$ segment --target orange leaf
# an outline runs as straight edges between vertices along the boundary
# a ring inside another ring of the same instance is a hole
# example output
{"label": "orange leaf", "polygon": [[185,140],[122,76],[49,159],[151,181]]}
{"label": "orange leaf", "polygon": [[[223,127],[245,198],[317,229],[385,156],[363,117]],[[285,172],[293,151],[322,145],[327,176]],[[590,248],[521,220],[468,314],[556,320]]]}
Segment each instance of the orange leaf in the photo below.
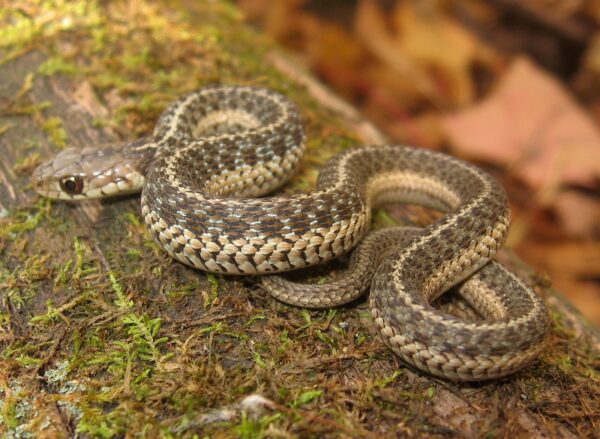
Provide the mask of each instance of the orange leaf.
{"label": "orange leaf", "polygon": [[499,164],[506,167],[510,166],[513,173],[535,190],[543,189],[550,192],[565,184],[572,184],[594,187],[600,177],[600,132],[586,112],[579,106],[558,81],[525,58],[518,58],[510,67],[495,92],[484,101],[465,110],[442,118],[443,129],[458,153],[469,158]]}

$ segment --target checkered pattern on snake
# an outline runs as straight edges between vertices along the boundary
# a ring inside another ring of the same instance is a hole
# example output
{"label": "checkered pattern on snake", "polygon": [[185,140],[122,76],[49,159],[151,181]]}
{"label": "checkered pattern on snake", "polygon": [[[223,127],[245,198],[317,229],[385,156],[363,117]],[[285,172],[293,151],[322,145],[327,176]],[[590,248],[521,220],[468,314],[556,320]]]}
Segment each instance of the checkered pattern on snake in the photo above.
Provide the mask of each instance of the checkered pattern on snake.
{"label": "checkered pattern on snake", "polygon": [[[213,86],[188,94],[174,103],[161,116],[152,136],[122,145],[102,149],[66,150],[34,171],[33,184],[42,195],[70,200],[99,197],[141,190],[142,215],[155,241],[176,260],[208,272],[239,275],[272,274],[322,264],[352,250],[368,232],[372,206],[391,201],[415,203],[446,212],[441,219],[422,229],[394,230],[371,233],[356,249],[347,273],[329,285],[298,285],[278,276],[263,276],[262,285],[275,297],[289,304],[317,308],[336,306],[353,300],[370,287],[370,304],[374,320],[386,344],[407,363],[432,374],[453,380],[479,380],[504,376],[524,366],[540,352],[550,322],[542,301],[513,274],[491,260],[504,241],[511,217],[505,192],[495,179],[475,167],[444,154],[398,145],[373,145],[349,149],[329,160],[321,171],[314,193],[259,198],[284,184],[295,171],[304,152],[305,140],[301,117],[296,107],[282,95],[262,88],[235,86]],[[430,305],[447,290],[460,283],[458,292],[482,319],[463,319],[444,313]]]}

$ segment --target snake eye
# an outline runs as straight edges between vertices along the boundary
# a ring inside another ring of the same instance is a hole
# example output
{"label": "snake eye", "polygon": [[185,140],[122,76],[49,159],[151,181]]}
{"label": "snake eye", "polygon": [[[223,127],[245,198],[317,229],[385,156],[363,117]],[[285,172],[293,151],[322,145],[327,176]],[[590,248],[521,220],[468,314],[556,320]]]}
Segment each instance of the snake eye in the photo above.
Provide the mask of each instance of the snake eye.
{"label": "snake eye", "polygon": [[81,177],[75,176],[64,177],[60,182],[60,186],[64,192],[70,195],[76,195],[80,194],[83,190],[83,181]]}

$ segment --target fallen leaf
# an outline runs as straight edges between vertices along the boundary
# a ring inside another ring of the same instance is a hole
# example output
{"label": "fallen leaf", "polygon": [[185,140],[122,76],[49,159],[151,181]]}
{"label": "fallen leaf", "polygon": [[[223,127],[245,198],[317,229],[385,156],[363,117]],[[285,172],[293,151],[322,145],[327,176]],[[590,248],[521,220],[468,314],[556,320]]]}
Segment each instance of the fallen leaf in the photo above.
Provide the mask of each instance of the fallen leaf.
{"label": "fallen leaf", "polygon": [[529,261],[533,262],[535,267],[553,273],[553,278],[569,277],[587,279],[593,279],[600,276],[600,242],[589,241],[565,240],[566,241],[552,242],[546,241],[542,242],[536,241],[523,244],[522,248],[518,248],[519,253]]}
{"label": "fallen leaf", "polygon": [[362,44],[382,62],[400,76],[401,81],[409,84],[412,89],[436,104],[440,104],[441,100],[435,84],[425,69],[401,51],[394,33],[390,31],[386,16],[376,3],[370,0],[364,0],[359,3],[356,15],[355,29]]}
{"label": "fallen leaf", "polygon": [[492,64],[495,59],[494,53],[457,22],[436,8],[430,8],[427,3],[399,2],[389,18],[373,0],[362,0],[359,5],[356,17],[356,31],[363,44],[387,65],[391,67],[401,75],[403,81],[408,81],[411,86],[418,90],[432,102],[438,106],[443,106],[444,102],[449,101],[453,104],[463,105],[472,101],[474,93],[471,71],[474,64]]}
{"label": "fallen leaf", "polygon": [[474,98],[475,93],[473,83],[472,68],[475,63],[489,64],[494,61],[494,53],[448,14],[444,14],[440,8],[428,8],[425,3],[409,2],[398,2],[393,18],[394,23],[398,32],[398,48],[421,66],[425,67],[430,76],[436,78],[436,82],[443,82],[437,87],[443,87],[447,94],[453,97],[453,104],[464,105],[470,103]]}
{"label": "fallen leaf", "polygon": [[556,216],[561,224],[562,228],[569,236],[592,239],[596,237],[600,237],[600,200],[591,196],[575,191],[562,191],[556,198],[553,205]]}
{"label": "fallen leaf", "polygon": [[600,132],[586,112],[581,108],[557,80],[525,58],[518,58],[510,67],[493,94],[482,102],[458,113],[444,116],[441,123],[446,134],[457,153],[472,159],[494,163],[509,168],[511,172],[535,190],[544,190],[552,194],[562,186],[571,184],[594,188],[600,180]]}
{"label": "fallen leaf", "polygon": [[539,270],[548,274],[552,279],[553,286],[564,295],[585,315],[596,324],[600,324],[600,285],[594,281],[600,274],[600,243],[571,240],[558,242],[540,241],[529,241],[516,249],[522,258]]}

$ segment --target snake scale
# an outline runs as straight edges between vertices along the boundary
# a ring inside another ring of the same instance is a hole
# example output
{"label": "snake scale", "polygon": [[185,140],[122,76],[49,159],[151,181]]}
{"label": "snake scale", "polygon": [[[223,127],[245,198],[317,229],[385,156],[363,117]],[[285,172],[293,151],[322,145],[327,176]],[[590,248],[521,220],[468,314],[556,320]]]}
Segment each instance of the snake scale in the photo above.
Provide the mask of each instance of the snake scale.
{"label": "snake scale", "polygon": [[[152,135],[123,145],[63,151],[35,171],[32,180],[37,191],[47,197],[74,200],[141,191],[142,215],[154,240],[177,261],[209,272],[240,275],[271,274],[322,264],[355,248],[347,271],[327,285],[302,285],[278,276],[262,276],[262,286],[280,301],[303,307],[322,308],[349,303],[370,287],[370,305],[375,324],[387,346],[406,362],[433,375],[457,381],[473,381],[500,377],[518,370],[540,353],[550,323],[543,301],[516,276],[492,260],[506,236],[510,220],[509,206],[504,190],[495,179],[472,165],[440,153],[399,145],[372,145],[349,149],[330,159],[321,170],[314,193],[259,198],[284,184],[296,170],[306,145],[300,112],[286,97],[267,89],[242,86],[209,86],[184,96],[165,109]],[[445,212],[440,219],[422,229],[386,229],[368,234],[373,206],[390,201],[414,203]],[[430,304],[456,284],[462,298],[481,318],[459,318],[435,308]]]}

